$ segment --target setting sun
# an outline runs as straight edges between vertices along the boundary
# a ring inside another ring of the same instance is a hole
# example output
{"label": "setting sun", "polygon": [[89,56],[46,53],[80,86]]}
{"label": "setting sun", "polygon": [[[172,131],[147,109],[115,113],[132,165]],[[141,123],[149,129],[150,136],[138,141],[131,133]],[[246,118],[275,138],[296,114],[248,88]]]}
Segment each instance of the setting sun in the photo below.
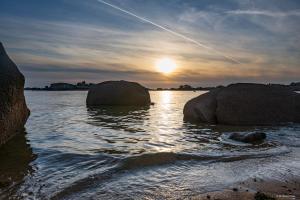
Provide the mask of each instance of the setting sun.
{"label": "setting sun", "polygon": [[169,58],[163,58],[158,60],[157,60],[155,64],[156,68],[157,68],[158,72],[160,72],[164,74],[169,74],[173,72],[176,68],[177,66],[174,60],[173,60]]}

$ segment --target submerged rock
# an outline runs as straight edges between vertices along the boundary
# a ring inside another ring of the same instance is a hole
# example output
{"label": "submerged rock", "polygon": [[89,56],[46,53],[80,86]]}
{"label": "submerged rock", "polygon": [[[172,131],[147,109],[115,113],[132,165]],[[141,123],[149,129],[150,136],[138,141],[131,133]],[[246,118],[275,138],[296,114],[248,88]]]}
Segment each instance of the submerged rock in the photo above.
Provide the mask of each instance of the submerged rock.
{"label": "submerged rock", "polygon": [[263,141],[266,137],[266,134],[262,132],[255,132],[253,133],[242,134],[240,133],[232,133],[229,137],[229,139],[242,142],[249,143],[254,143]]}
{"label": "submerged rock", "polygon": [[289,122],[300,122],[300,94],[297,93],[287,88],[276,85],[272,85],[239,83],[240,84],[233,84],[223,88],[218,88],[191,100],[187,102],[184,108],[184,120],[192,122],[216,123],[220,124],[239,125],[268,125]]}
{"label": "submerged rock", "polygon": [[150,105],[151,101],[150,96],[148,89],[139,84],[134,82],[120,81],[107,81],[98,84],[91,87],[88,93],[86,102],[88,107],[89,106],[114,105],[127,106],[143,106]]}
{"label": "submerged rock", "polygon": [[0,43],[0,145],[1,145],[8,141],[12,137],[19,132],[23,132],[26,121],[29,116],[30,112],[26,105],[24,94],[24,85],[25,79],[12,60],[8,56],[1,42]]}

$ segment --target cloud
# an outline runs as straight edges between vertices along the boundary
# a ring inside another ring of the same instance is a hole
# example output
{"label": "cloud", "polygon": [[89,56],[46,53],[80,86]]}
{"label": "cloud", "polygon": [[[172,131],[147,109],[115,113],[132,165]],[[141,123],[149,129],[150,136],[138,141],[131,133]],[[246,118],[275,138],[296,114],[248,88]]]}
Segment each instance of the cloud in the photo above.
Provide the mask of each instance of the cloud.
{"label": "cloud", "polygon": [[196,22],[200,24],[204,24],[206,26],[213,26],[214,22],[220,18],[222,17],[219,13],[211,11],[202,10],[198,10],[194,8],[189,8],[179,15],[179,20],[183,22],[194,23]]}
{"label": "cloud", "polygon": [[[112,79],[128,79],[141,82],[150,87],[176,86],[183,83],[204,84],[209,83],[247,80],[267,82],[293,80],[300,76],[299,67],[300,59],[299,8],[288,3],[273,3],[257,1],[252,5],[235,0],[219,1],[205,1],[201,2],[190,0],[163,1],[121,0],[110,1],[138,14],[146,17],[165,27],[169,27],[189,37],[207,44],[227,55],[232,55],[244,64],[234,65],[226,59],[194,45],[173,35],[160,30],[146,23],[139,23],[134,19],[107,7],[94,1],[67,0],[62,10],[66,11],[67,17],[64,12],[54,13],[47,13],[49,9],[45,9],[43,15],[31,8],[30,4],[26,4],[28,10],[32,10],[31,14],[21,15],[0,8],[0,38],[7,48],[8,53],[26,75],[27,86],[42,86],[53,81],[67,81],[74,82],[83,80],[97,82]],[[167,77],[155,72],[155,60],[167,56],[175,59],[179,67],[175,75]],[[20,7],[24,8],[23,4],[15,6],[18,11]],[[51,10],[55,12],[55,4]]]}
{"label": "cloud", "polygon": [[226,14],[239,15],[258,15],[270,17],[300,17],[300,10],[292,10],[284,12],[280,11],[262,10],[230,10],[225,12]]}
{"label": "cloud", "polygon": [[65,82],[76,83],[83,80],[90,82],[96,83],[109,80],[127,80],[140,82],[149,86],[153,86],[153,83],[157,83],[163,80],[164,78],[162,74],[156,72],[143,70],[126,70],[126,68],[122,70],[122,66],[120,70],[114,69],[109,69],[107,65],[106,68],[108,69],[94,68],[83,66],[79,66],[75,67],[71,66],[48,65],[31,64],[33,65],[18,65],[23,74],[27,77],[35,77],[33,78],[26,79],[26,86],[44,86],[54,82]]}
{"label": "cloud", "polygon": [[[110,69],[92,68],[84,66],[76,67],[68,66],[48,65],[43,65],[33,64],[31,65],[20,65],[20,69],[23,71],[32,72],[56,72],[75,73],[92,73],[111,74],[121,74],[125,75],[132,74],[151,74],[156,75],[159,73],[154,72],[150,72],[146,70],[118,70]],[[114,64],[106,66],[107,68],[111,67],[115,67],[115,65]],[[124,66],[120,66],[116,65],[121,68]]]}

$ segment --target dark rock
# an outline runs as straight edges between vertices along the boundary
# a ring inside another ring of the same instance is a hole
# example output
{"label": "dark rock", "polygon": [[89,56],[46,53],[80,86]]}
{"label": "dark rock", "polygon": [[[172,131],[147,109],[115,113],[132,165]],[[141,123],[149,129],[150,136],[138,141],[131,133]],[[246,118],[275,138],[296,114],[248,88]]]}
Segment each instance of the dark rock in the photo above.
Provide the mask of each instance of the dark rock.
{"label": "dark rock", "polygon": [[218,93],[221,90],[217,89],[216,89],[209,92],[201,95],[187,102],[184,107],[184,120],[192,122],[200,122],[215,123],[217,122],[216,113],[217,104],[216,97]]}
{"label": "dark rock", "polygon": [[187,102],[184,108],[184,120],[192,122],[196,122],[213,123],[235,125],[269,125],[290,122],[300,122],[300,94],[297,93],[286,87],[278,85],[273,85],[238,83],[240,84],[233,84],[223,88],[216,89],[193,99]]}
{"label": "dark rock", "polygon": [[229,136],[229,140],[230,139],[237,141],[248,143],[254,143],[262,141],[266,138],[266,134],[262,132],[256,132],[252,133],[243,134],[239,133],[233,133]]}
{"label": "dark rock", "polygon": [[14,63],[8,56],[1,42],[0,43],[0,146],[6,142],[17,133],[23,132],[25,124],[30,113],[26,105],[24,94],[24,86],[25,78],[20,72],[17,67]]}
{"label": "dark rock", "polygon": [[269,196],[263,193],[259,192],[257,192],[254,197],[255,200],[275,200],[275,198]]}
{"label": "dark rock", "polygon": [[9,186],[10,184],[10,182],[8,181],[0,181],[0,188],[4,188]]}
{"label": "dark rock", "polygon": [[122,106],[143,106],[150,105],[151,101],[150,99],[150,95],[147,88],[144,87],[139,84],[134,82],[120,81],[108,81],[106,82],[100,83],[91,87],[88,93],[87,100],[86,99],[87,106],[117,105]]}

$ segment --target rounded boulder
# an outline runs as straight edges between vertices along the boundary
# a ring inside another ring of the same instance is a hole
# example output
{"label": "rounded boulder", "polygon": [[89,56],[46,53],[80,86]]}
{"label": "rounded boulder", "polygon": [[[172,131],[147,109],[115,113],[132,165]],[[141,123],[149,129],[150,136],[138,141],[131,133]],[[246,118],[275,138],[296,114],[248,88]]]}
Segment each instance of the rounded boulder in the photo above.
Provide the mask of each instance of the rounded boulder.
{"label": "rounded boulder", "polygon": [[187,102],[184,108],[184,120],[192,122],[235,125],[270,125],[291,122],[300,123],[300,94],[293,91],[286,87],[278,85],[250,84],[252,83],[240,83],[238,84],[233,84],[223,88],[213,90],[197,97]]}
{"label": "rounded boulder", "polygon": [[87,106],[142,106],[146,106],[151,104],[150,95],[148,89],[139,84],[134,82],[122,81],[107,81],[95,85],[91,87],[88,93],[86,101]]}

